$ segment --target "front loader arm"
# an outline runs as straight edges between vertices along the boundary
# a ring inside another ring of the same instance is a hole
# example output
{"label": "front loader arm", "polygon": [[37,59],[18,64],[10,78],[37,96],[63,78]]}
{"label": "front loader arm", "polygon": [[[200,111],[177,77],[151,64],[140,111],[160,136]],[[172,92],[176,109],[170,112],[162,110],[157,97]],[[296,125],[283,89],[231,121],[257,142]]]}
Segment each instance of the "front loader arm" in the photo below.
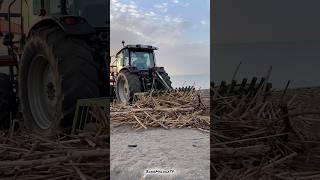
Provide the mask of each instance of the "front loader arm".
{"label": "front loader arm", "polygon": [[172,90],[173,88],[167,84],[165,80],[163,78],[159,73],[158,71],[155,71],[156,76],[160,83],[164,86],[166,90]]}

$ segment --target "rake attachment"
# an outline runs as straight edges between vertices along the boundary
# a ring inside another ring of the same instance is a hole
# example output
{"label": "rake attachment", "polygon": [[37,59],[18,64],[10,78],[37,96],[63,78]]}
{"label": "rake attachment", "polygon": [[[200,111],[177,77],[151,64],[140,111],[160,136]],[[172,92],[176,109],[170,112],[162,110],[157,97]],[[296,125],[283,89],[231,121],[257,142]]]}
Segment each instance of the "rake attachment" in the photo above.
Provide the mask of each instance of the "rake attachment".
{"label": "rake attachment", "polygon": [[138,100],[141,96],[159,96],[173,94],[171,93],[187,94],[191,93],[195,91],[195,87],[193,86],[188,86],[186,87],[181,87],[173,89],[161,90],[153,90],[145,92],[135,93],[134,96],[134,101]]}
{"label": "rake attachment", "polygon": [[97,132],[109,131],[109,123],[110,101],[108,98],[104,97],[102,98],[80,99],[77,102],[77,103],[72,129],[72,134],[74,134],[83,130],[87,128],[85,126],[89,124],[93,124],[97,127],[98,131]]}
{"label": "rake attachment", "polygon": [[253,77],[249,83],[247,78],[243,79],[241,83],[237,83],[237,81],[235,80],[231,80],[233,81],[229,84],[228,84],[224,81],[221,82],[220,86],[215,86],[213,83],[212,87],[217,90],[218,93],[222,96],[241,96],[239,97],[246,96],[250,96],[248,97],[254,96],[259,92],[260,92],[266,95],[270,94],[270,93],[272,89],[272,84],[267,82],[265,78],[261,78],[259,82],[257,77]]}

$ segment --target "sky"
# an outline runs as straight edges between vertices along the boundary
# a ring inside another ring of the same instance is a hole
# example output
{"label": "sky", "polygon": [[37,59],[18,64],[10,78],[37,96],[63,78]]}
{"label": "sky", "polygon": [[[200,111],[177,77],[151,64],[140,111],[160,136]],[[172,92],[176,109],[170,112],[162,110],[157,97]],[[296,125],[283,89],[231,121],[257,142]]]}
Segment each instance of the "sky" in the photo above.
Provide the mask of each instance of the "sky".
{"label": "sky", "polygon": [[320,0],[310,0],[306,1],[296,0],[219,0],[214,2],[213,7],[213,53],[212,57],[213,61],[210,65],[212,70],[211,79],[217,83],[223,80],[230,81],[237,65],[242,61],[241,67],[237,77],[238,81],[244,78],[250,79],[254,76],[261,77],[265,76],[269,66],[273,67],[271,75],[271,80],[275,88],[281,88],[285,87],[287,80],[291,80],[290,87],[316,86],[320,86],[320,73],[319,69],[320,65],[320,13],[319,9],[320,5]]}
{"label": "sky", "polygon": [[320,22],[319,24],[320,13],[319,9],[320,5],[320,0],[314,0],[303,1],[299,0],[253,0],[219,0],[214,2],[213,8],[215,39],[215,43],[220,43],[224,44],[229,43],[241,43],[264,42],[282,42],[309,41],[320,40]]}
{"label": "sky", "polygon": [[111,0],[111,24],[111,55],[115,55],[118,50],[122,47],[121,41],[123,40],[128,44],[146,44],[158,47],[159,49],[156,53],[156,61],[158,66],[163,66],[170,75],[210,75],[210,0],[132,0]]}

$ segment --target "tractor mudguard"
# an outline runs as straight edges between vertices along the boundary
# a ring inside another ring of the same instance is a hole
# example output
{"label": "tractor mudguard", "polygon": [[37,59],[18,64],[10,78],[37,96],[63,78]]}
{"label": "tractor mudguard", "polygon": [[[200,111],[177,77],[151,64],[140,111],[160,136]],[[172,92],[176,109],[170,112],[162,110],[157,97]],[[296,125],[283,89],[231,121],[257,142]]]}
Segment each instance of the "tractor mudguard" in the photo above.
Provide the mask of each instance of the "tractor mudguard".
{"label": "tractor mudguard", "polygon": [[165,73],[164,67],[154,67],[155,70],[159,73]]}
{"label": "tractor mudguard", "polygon": [[131,73],[138,73],[141,71],[139,70],[135,67],[130,66],[126,66],[122,68],[121,71],[126,70],[130,72]]}
{"label": "tractor mudguard", "polygon": [[[126,70],[130,72],[131,73],[139,73],[143,72],[135,67],[131,66],[127,66],[125,67],[124,67],[120,70],[123,71],[121,70]],[[159,73],[165,73],[164,67],[153,67],[153,70],[157,71]],[[149,72],[145,70],[144,70],[144,72]]]}
{"label": "tractor mudguard", "polygon": [[77,16],[49,16],[51,17],[46,17],[42,19],[33,25],[30,29],[28,33],[28,37],[29,37],[31,32],[41,27],[50,25],[54,24],[60,27],[66,34],[75,35],[91,35],[95,33],[96,32],[94,28],[87,21],[81,17]]}

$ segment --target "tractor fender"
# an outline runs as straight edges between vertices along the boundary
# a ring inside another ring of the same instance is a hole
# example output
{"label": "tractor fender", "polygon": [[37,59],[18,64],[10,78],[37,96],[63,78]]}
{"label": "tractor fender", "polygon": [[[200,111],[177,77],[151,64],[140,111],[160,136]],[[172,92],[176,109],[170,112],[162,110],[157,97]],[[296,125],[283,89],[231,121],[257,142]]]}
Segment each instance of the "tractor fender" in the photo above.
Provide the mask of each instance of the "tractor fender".
{"label": "tractor fender", "polygon": [[[40,20],[33,25],[29,30],[28,33],[28,37],[30,36],[33,31],[39,29],[40,27],[52,25],[56,25],[62,29],[66,34],[73,35],[92,35],[95,33],[95,29],[84,19],[82,17],[76,16],[52,16],[48,17],[45,17]],[[65,19],[69,19],[67,18],[74,18],[80,20],[84,20],[80,23],[68,24],[67,25]]]}
{"label": "tractor fender", "polygon": [[165,73],[164,67],[154,67],[155,70],[160,73]]}
{"label": "tractor fender", "polygon": [[129,71],[131,73],[136,73],[140,72],[136,67],[132,67],[126,66],[128,67],[123,67],[120,71],[120,72],[125,71]]}
{"label": "tractor fender", "polygon": [[[135,67],[126,66],[124,67],[120,70],[120,72],[126,70],[130,72],[131,73],[137,73],[142,72]],[[164,67],[153,67],[153,71],[154,70],[160,73],[165,73]]]}

